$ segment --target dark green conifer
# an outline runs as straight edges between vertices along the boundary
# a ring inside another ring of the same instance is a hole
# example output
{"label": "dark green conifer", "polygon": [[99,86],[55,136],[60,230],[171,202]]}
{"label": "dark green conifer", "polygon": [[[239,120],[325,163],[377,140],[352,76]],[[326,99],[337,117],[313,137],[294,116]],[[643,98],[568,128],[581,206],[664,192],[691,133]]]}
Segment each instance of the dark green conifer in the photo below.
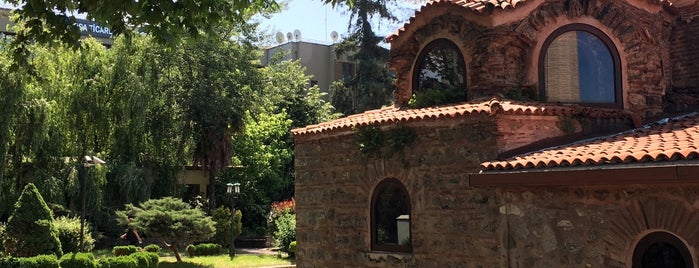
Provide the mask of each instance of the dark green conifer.
{"label": "dark green conifer", "polygon": [[5,239],[3,242],[6,253],[16,257],[28,257],[45,254],[53,254],[59,257],[62,255],[61,243],[58,237],[58,232],[53,223],[53,218],[52,213],[34,184],[28,183],[25,187],[14,207],[14,211],[10,217],[5,229]]}

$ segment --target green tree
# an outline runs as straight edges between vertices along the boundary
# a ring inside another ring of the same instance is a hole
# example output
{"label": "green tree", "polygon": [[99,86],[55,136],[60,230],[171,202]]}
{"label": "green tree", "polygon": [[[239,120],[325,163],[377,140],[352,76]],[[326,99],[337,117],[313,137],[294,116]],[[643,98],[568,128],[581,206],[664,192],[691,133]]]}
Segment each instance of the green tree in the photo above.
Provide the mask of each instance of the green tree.
{"label": "green tree", "polygon": [[13,256],[20,257],[29,257],[44,254],[54,254],[59,257],[63,254],[58,236],[58,231],[54,225],[51,211],[46,204],[34,184],[28,183],[25,187],[15,205],[15,209],[6,226],[5,237],[3,244],[6,252]]}
{"label": "green tree", "polygon": [[178,245],[188,244],[198,241],[206,240],[212,237],[215,232],[214,222],[211,217],[205,215],[203,211],[193,208],[188,204],[178,199],[171,197],[167,197],[159,199],[151,199],[142,203],[138,207],[131,204],[126,205],[125,210],[115,211],[120,223],[127,224],[129,216],[133,218],[133,226],[143,234],[160,242],[163,246],[172,250],[178,262],[182,262],[182,258],[178,250]]}
{"label": "green tree", "polygon": [[154,37],[159,43],[175,43],[184,36],[193,36],[217,34],[215,26],[226,24],[236,25],[245,23],[251,15],[261,12],[267,12],[278,10],[278,4],[273,0],[246,0],[242,1],[232,0],[213,0],[204,2],[193,0],[183,0],[179,1],[163,0],[140,1],[136,0],[117,1],[105,0],[90,1],[86,0],[47,1],[10,0],[6,2],[17,6],[16,19],[20,26],[12,43],[14,50],[14,59],[19,62],[30,58],[29,44],[36,41],[43,44],[53,43],[58,40],[65,44],[72,46],[78,46],[80,37],[80,30],[76,23],[75,14],[83,13],[87,15],[87,19],[94,20],[104,26],[108,26],[114,35],[126,34],[130,35],[136,28],[140,32],[146,33]]}
{"label": "green tree", "polygon": [[[348,55],[349,59],[357,63],[356,73],[354,77],[344,83],[345,88],[334,87],[337,91],[333,92],[333,106],[347,108],[339,111],[345,114],[352,114],[379,108],[384,105],[390,104],[392,100],[392,93],[394,89],[392,83],[393,78],[386,65],[388,58],[389,50],[380,46],[383,37],[377,36],[372,28],[371,20],[374,16],[391,21],[398,20],[390,11],[391,3],[396,3],[388,0],[348,0],[344,2],[348,8],[351,16],[350,28],[351,34],[336,49],[338,55]],[[327,0],[326,3],[339,4],[334,0]],[[350,101],[350,103],[342,103],[342,101]]]}

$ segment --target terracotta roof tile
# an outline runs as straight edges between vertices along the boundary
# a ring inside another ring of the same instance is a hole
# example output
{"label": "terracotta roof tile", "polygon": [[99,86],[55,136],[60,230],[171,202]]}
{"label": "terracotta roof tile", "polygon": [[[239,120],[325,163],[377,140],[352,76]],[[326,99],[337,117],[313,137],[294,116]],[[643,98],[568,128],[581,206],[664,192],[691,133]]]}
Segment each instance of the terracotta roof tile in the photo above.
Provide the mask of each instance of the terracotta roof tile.
{"label": "terracotta roof tile", "polygon": [[421,7],[405,24],[394,33],[386,37],[386,41],[390,42],[400,35],[408,27],[413,23],[416,17],[426,9],[434,6],[445,5],[453,6],[455,8],[464,8],[477,13],[487,13],[485,12],[497,8],[504,10],[517,8],[516,7],[527,0],[431,0]]}
{"label": "terracotta roof tile", "polygon": [[534,152],[510,158],[503,161],[486,162],[481,164],[482,170],[509,170],[574,166],[599,165],[619,163],[652,162],[672,160],[696,159],[699,155],[699,150],[696,145],[699,141],[699,114],[692,114],[686,116],[665,120],[630,131],[604,137],[587,140]]}
{"label": "terracotta roof tile", "polygon": [[388,107],[357,114],[318,124],[292,130],[293,136],[298,136],[322,133],[335,130],[347,130],[358,126],[373,125],[384,125],[393,123],[417,121],[431,119],[463,117],[472,114],[484,113],[489,115],[502,114],[527,115],[585,115],[596,118],[631,118],[639,120],[629,112],[612,109],[605,109],[593,108],[576,105],[562,105],[553,103],[521,102],[494,98],[490,100],[468,102],[456,104],[415,109]]}

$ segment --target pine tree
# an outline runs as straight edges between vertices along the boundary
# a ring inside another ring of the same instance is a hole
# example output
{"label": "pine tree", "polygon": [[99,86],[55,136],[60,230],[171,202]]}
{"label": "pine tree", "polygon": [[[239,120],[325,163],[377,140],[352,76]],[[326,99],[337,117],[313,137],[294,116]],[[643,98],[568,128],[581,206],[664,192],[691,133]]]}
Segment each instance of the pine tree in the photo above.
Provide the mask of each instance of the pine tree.
{"label": "pine tree", "polygon": [[5,251],[12,256],[17,257],[29,257],[44,254],[54,254],[59,257],[62,255],[61,243],[58,236],[58,232],[53,223],[53,218],[52,213],[34,184],[28,183],[25,187],[17,202],[16,201],[14,211],[10,217],[6,227],[4,245]]}

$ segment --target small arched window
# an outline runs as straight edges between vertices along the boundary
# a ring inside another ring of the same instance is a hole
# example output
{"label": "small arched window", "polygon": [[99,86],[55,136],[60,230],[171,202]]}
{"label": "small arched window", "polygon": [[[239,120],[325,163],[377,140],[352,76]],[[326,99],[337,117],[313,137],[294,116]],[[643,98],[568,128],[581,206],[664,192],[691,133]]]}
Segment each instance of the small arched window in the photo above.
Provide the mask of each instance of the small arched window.
{"label": "small arched window", "polygon": [[694,267],[690,253],[686,245],[677,237],[667,232],[658,231],[649,234],[643,237],[637,244],[633,252],[632,267],[635,268],[692,268]]}
{"label": "small arched window", "polygon": [[622,103],[620,61],[619,55],[612,41],[600,30],[585,24],[570,24],[556,30],[544,41],[539,61],[539,84],[541,88],[541,94],[550,102],[578,103],[596,106],[621,107]]}
{"label": "small arched window", "polygon": [[402,252],[412,252],[410,220],[411,205],[409,196],[407,191],[401,182],[395,179],[385,179],[378,184],[373,193],[371,207],[371,238],[373,250],[380,250]]}
{"label": "small arched window", "polygon": [[422,51],[416,60],[413,73],[413,94],[409,102],[409,106],[414,107],[423,107],[437,105],[447,103],[455,103],[467,100],[466,77],[466,71],[464,59],[458,47],[452,42],[446,39],[438,39],[428,44]]}

